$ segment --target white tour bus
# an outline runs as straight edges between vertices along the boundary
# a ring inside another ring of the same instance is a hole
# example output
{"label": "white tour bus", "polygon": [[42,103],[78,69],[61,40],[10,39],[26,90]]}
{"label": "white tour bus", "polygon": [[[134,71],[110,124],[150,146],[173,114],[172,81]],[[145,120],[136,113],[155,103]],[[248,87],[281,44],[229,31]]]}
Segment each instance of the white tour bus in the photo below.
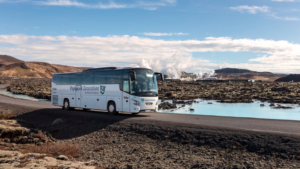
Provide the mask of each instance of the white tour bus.
{"label": "white tour bus", "polygon": [[158,110],[158,96],[157,81],[156,77],[158,77],[162,80],[164,80],[162,74],[153,72],[153,70],[145,68],[127,68],[105,67],[101,68],[88,69],[81,72],[54,74],[52,80],[52,88],[51,103],[57,106],[61,106],[65,109],[83,108],[85,110],[90,109],[107,110],[111,114],[116,114],[119,112],[130,112],[137,115],[140,112],[153,112]]}

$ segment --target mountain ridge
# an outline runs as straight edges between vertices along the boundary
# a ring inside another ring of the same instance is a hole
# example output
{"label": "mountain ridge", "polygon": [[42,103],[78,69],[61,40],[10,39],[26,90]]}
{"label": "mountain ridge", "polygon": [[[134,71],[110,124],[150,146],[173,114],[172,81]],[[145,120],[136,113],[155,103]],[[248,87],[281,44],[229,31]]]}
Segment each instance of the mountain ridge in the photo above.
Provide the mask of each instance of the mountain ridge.
{"label": "mountain ridge", "polygon": [[219,69],[215,70],[216,75],[213,77],[217,77],[219,79],[236,79],[247,80],[252,79],[266,81],[274,81],[280,78],[287,76],[287,74],[280,74],[268,72],[264,72],[252,71],[247,69],[229,68],[222,68],[224,69]]}
{"label": "mountain ridge", "polygon": [[230,68],[221,68],[223,69],[219,69],[215,70],[215,73],[272,73],[270,72],[264,72],[252,71],[248,69],[231,68]]}
{"label": "mountain ridge", "polygon": [[52,78],[52,75],[56,73],[63,73],[81,71],[89,68],[81,67],[75,67],[63,65],[56,64],[52,64],[45,62],[25,62],[21,60],[15,58],[11,56],[5,55],[0,55],[0,77],[4,77],[25,78]]}
{"label": "mountain ridge", "polygon": [[7,55],[0,55],[0,64],[3,63],[20,63],[25,62],[14,57]]}
{"label": "mountain ridge", "polygon": [[290,81],[296,82],[300,82],[300,74],[291,74],[285,77],[280,78],[274,81],[277,82],[292,82]]}

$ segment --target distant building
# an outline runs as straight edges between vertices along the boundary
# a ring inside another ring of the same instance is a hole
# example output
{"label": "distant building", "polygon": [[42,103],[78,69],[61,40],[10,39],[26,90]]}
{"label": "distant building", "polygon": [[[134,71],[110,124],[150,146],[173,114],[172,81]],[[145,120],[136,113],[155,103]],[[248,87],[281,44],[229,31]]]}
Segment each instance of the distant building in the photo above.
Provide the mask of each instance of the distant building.
{"label": "distant building", "polygon": [[250,79],[247,81],[252,82],[261,82],[263,80]]}

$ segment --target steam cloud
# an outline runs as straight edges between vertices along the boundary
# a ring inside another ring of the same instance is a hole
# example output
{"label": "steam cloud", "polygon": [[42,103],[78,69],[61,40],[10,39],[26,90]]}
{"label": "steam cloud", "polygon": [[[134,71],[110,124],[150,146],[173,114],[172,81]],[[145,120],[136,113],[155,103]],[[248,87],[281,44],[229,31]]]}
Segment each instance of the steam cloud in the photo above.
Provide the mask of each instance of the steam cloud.
{"label": "steam cloud", "polygon": [[[197,61],[194,60],[196,59],[192,57],[190,53],[178,52],[177,52],[169,58],[165,59],[155,60],[150,60],[142,59],[140,63],[137,63],[138,67],[142,67],[149,68],[156,72],[160,72],[165,75],[169,75],[171,79],[191,80],[190,78],[181,78],[182,72],[197,67]],[[212,72],[206,73],[202,73],[202,71],[199,71],[201,72],[194,74],[196,75],[196,79],[203,79],[208,78],[213,75],[214,75],[214,70],[210,71]]]}

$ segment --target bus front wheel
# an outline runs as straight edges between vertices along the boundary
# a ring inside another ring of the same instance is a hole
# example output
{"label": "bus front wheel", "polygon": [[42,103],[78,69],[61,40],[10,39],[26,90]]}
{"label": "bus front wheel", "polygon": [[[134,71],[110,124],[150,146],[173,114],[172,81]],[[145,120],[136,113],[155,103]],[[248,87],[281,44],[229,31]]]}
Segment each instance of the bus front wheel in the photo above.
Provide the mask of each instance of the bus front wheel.
{"label": "bus front wheel", "polygon": [[107,109],[109,114],[118,114],[117,110],[116,112],[116,107],[114,102],[109,102]]}

